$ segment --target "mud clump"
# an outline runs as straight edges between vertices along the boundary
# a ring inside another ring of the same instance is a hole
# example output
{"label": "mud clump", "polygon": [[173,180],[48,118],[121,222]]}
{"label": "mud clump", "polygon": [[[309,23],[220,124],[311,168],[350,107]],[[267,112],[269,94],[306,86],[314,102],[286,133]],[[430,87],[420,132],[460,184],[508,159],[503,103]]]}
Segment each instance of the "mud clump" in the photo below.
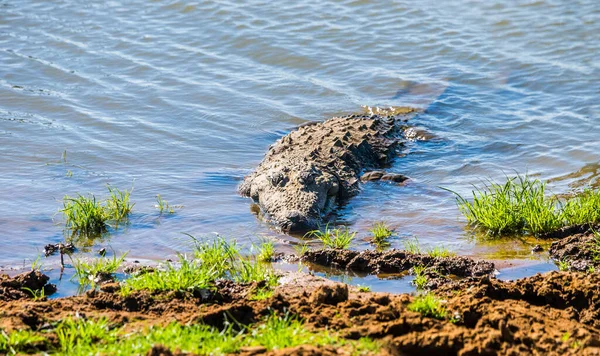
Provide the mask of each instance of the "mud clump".
{"label": "mud clump", "polygon": [[580,233],[565,237],[557,241],[553,242],[549,250],[550,257],[558,261],[563,261],[569,264],[569,269],[577,271],[587,271],[591,268],[595,268],[600,267],[600,237],[595,234],[592,230],[587,230],[586,232]]}
{"label": "mud clump", "polygon": [[49,277],[38,271],[31,271],[22,273],[12,278],[4,274],[0,276],[0,301],[15,300],[29,298],[33,297],[32,292],[35,292],[43,290],[43,295],[50,295],[56,292],[56,286],[53,284],[48,284]]}
{"label": "mud clump", "polygon": [[336,284],[332,285],[324,285],[320,287],[313,291],[310,297],[310,302],[317,305],[320,304],[325,304],[336,305],[347,300],[348,300],[348,286],[341,284]]}
{"label": "mud clump", "polygon": [[[321,222],[337,205],[358,194],[360,177],[364,170],[382,168],[389,164],[397,154],[397,149],[401,144],[402,122],[416,110],[407,108],[389,116],[371,115],[352,115],[345,117],[335,117],[323,122],[303,126],[283,137],[270,148],[263,160],[254,172],[245,178],[239,188],[240,195],[251,197],[260,207],[265,216],[284,231],[303,232],[317,228]],[[388,176],[391,181],[400,181],[404,179],[400,176]]]}
{"label": "mud clump", "polygon": [[495,269],[494,264],[486,261],[477,261],[463,256],[439,257],[433,257],[426,254],[415,254],[405,251],[395,249],[383,252],[370,250],[357,251],[334,249],[325,249],[321,250],[309,251],[302,256],[301,260],[323,266],[373,274],[387,273],[392,274],[406,272],[417,266],[425,267],[425,273],[429,279],[427,287],[433,290],[443,284],[452,281],[448,276],[465,277],[481,277],[493,275]]}

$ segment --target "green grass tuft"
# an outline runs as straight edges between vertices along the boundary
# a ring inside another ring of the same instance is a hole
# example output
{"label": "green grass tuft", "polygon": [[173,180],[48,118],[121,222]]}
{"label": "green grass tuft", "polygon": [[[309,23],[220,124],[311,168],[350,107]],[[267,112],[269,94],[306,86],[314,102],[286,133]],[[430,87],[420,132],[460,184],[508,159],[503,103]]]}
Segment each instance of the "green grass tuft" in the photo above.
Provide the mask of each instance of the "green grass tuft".
{"label": "green grass tuft", "polygon": [[415,298],[412,303],[409,304],[407,308],[412,311],[421,313],[423,316],[432,317],[438,319],[443,319],[447,316],[447,312],[443,304],[442,300],[429,293],[430,294],[420,295]]}
{"label": "green grass tuft", "polygon": [[414,237],[414,239],[405,240],[404,243],[404,247],[407,252],[414,254],[420,254],[421,252],[421,247],[417,237]]}
{"label": "green grass tuft", "polygon": [[470,225],[483,230],[489,235],[494,236],[526,233],[536,236],[554,231],[564,226],[584,224],[591,224],[600,222],[600,190],[587,189],[582,193],[565,201],[561,201],[554,195],[546,196],[546,183],[529,177],[520,175],[508,179],[503,185],[491,181],[482,188],[476,188],[472,192],[474,201],[470,202],[456,193],[458,206]]}
{"label": "green grass tuft", "polygon": [[375,223],[371,229],[369,230],[373,236],[372,238],[372,242],[377,248],[381,249],[386,247],[390,245],[388,239],[393,235],[393,231],[382,221]]}
{"label": "green grass tuft", "polygon": [[169,291],[188,292],[193,293],[212,288],[214,280],[220,277],[220,271],[212,266],[203,265],[199,260],[189,260],[183,255],[179,255],[179,264],[178,269],[169,262],[164,269],[142,274],[129,278],[122,282],[121,293],[127,295],[136,290],[163,291]]}
{"label": "green grass tuft", "polygon": [[327,225],[324,231],[318,230],[313,230],[308,232],[305,236],[310,237],[315,237],[323,243],[326,248],[339,249],[347,249],[350,245],[354,238],[356,234],[356,232],[351,233],[348,228],[340,229],[330,229]]}
{"label": "green grass tuft", "polygon": [[425,267],[423,266],[415,266],[412,268],[413,274],[415,277],[413,281],[412,282],[418,290],[424,289],[428,281],[428,277],[425,273]]}
{"label": "green grass tuft", "polygon": [[565,259],[558,261],[558,267],[560,271],[569,271],[571,267],[571,262],[570,262]]}
{"label": "green grass tuft", "polygon": [[456,255],[456,253],[452,252],[449,251],[446,247],[442,246],[437,246],[433,248],[429,250],[428,250],[427,254],[432,257],[436,258],[437,257],[445,258],[447,257],[451,257]]}
{"label": "green grass tuft", "polygon": [[95,279],[102,276],[113,277],[116,272],[124,261],[128,253],[127,251],[119,257],[114,253],[112,258],[98,258],[89,260],[85,259],[72,259],[72,264],[75,270],[74,277],[77,277],[79,284],[84,286],[95,285]]}
{"label": "green grass tuft", "polygon": [[67,227],[77,234],[85,234],[89,235],[100,234],[106,231],[108,223],[113,221],[116,227],[121,221],[126,221],[134,206],[130,201],[130,197],[131,191],[126,190],[122,191],[109,185],[108,189],[110,197],[104,201],[98,201],[94,195],[84,196],[79,194],[75,197],[65,196],[63,200],[63,208],[61,211],[65,217],[65,222]]}
{"label": "green grass tuft", "polygon": [[265,240],[258,247],[254,246],[257,248],[258,252],[256,256],[256,259],[261,262],[270,262],[273,260],[275,252],[274,244],[272,241],[266,240]]}
{"label": "green grass tuft", "polygon": [[18,330],[10,332],[6,332],[0,329],[0,354],[20,354],[25,352],[34,351],[39,347],[44,346],[47,342],[46,338],[34,332],[27,330]]}

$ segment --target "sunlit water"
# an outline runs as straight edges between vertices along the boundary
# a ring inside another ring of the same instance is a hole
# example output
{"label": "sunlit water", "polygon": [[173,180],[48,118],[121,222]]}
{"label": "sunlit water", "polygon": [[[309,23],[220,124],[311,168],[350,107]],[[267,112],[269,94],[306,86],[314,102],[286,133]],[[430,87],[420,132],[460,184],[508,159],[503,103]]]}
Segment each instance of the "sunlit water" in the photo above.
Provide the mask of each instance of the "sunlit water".
{"label": "sunlit water", "polygon": [[[298,239],[275,232],[250,213],[250,201],[235,193],[240,180],[258,164],[271,143],[300,124],[361,110],[361,106],[412,106],[425,110],[410,122],[436,136],[433,140],[409,142],[391,170],[412,177],[406,186],[373,183],[341,210],[340,219],[359,232],[355,249],[368,248],[366,229],[376,220],[385,220],[399,232],[391,245],[402,248],[404,239],[416,236],[424,248],[441,244],[460,254],[495,259],[534,259],[509,277],[555,268],[545,257],[528,253],[533,242],[480,243],[467,229],[451,195],[440,186],[464,194],[484,178],[501,179],[507,174],[527,172],[552,181],[553,192],[564,193],[588,183],[597,184],[600,171],[600,20],[598,1],[395,1],[305,1],[298,4],[254,1],[62,1],[0,0],[0,264],[5,269],[28,266],[46,244],[63,241],[62,197],[78,193],[105,196],[107,183],[120,188],[133,187],[134,212],[128,224],[94,242],[93,250],[106,245],[137,259],[160,260],[189,249],[189,238],[181,233],[210,237],[215,232],[246,244],[263,237],[276,239],[280,250],[290,252]],[[172,214],[160,215],[155,206],[157,193],[172,205],[183,205]],[[57,263],[54,256],[44,263]]]}

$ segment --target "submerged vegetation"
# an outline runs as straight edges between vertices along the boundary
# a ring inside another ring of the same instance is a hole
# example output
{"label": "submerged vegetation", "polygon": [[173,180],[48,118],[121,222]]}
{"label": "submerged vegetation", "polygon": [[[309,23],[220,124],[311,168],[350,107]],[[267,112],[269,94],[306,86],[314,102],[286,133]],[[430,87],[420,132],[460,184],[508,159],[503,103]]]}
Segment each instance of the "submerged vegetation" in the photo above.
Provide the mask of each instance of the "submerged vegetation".
{"label": "submerged vegetation", "polygon": [[390,245],[388,239],[392,236],[393,232],[386,224],[385,222],[381,221],[380,222],[376,222],[373,226],[369,231],[371,232],[372,236],[372,242],[377,248],[381,249],[386,247]]}
{"label": "submerged vegetation", "polygon": [[308,232],[305,236],[311,237],[315,237],[321,241],[326,248],[339,249],[347,249],[350,245],[354,239],[356,232],[351,233],[347,227],[342,229],[340,228],[330,229],[327,225],[323,231],[319,230],[313,230]]}
{"label": "submerged vegetation", "polygon": [[226,323],[225,327],[221,329],[203,324],[184,325],[177,323],[171,323],[164,326],[151,326],[132,331],[112,324],[104,317],[96,320],[70,317],[59,322],[46,332],[18,331],[0,333],[0,351],[14,354],[27,351],[32,352],[43,350],[59,355],[74,355],[111,354],[140,355],[148,353],[154,345],[160,345],[172,349],[177,349],[183,352],[204,355],[221,355],[239,352],[243,346],[262,346],[268,351],[301,345],[335,345],[345,347],[357,356],[365,351],[376,352],[382,347],[379,343],[369,338],[349,341],[332,332],[324,332],[316,333],[308,330],[300,319],[287,313],[282,315],[272,314],[259,323],[252,325],[242,325],[236,322]]}
{"label": "submerged vegetation", "polygon": [[75,234],[89,234],[87,235],[100,234],[106,230],[108,223],[113,222],[117,227],[120,222],[126,221],[134,206],[130,201],[131,190],[121,190],[108,186],[109,198],[105,200],[97,200],[94,195],[84,196],[79,194],[75,197],[65,196],[63,200],[63,208],[61,211],[65,217],[65,225]]}
{"label": "submerged vegetation", "polygon": [[517,176],[508,179],[503,185],[490,181],[481,188],[476,187],[473,193],[473,201],[471,202],[456,193],[458,206],[470,225],[483,230],[490,235],[530,234],[536,236],[554,231],[565,226],[580,224],[591,224],[600,222],[600,190],[587,189],[576,196],[562,201],[555,195],[546,196],[546,183],[528,176]]}

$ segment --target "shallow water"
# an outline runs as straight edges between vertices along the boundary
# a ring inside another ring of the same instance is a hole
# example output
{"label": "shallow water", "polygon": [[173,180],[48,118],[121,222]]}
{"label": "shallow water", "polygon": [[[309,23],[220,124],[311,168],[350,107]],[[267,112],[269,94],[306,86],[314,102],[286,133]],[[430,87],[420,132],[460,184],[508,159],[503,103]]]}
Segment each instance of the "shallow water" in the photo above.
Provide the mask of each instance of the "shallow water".
{"label": "shallow water", "polygon": [[[460,1],[380,2],[358,1],[311,1],[296,5],[257,1],[108,1],[104,2],[0,0],[0,236],[0,266],[8,268],[28,265],[48,243],[56,243],[65,238],[60,210],[63,195],[92,193],[105,196],[107,183],[123,189],[134,186],[132,199],[136,204],[129,224],[95,242],[94,249],[109,245],[133,258],[162,259],[189,248],[189,239],[182,232],[202,237],[217,233],[247,244],[261,237],[276,238],[280,251],[289,251],[296,238],[274,232],[250,212],[250,201],[237,195],[236,186],[259,163],[270,144],[301,123],[362,110],[361,106],[412,106],[425,110],[410,122],[436,136],[433,140],[409,142],[391,170],[411,177],[410,183],[402,187],[376,183],[364,185],[363,193],[342,209],[340,219],[359,232],[356,248],[368,248],[366,229],[382,218],[398,230],[392,246],[401,248],[405,238],[416,236],[424,247],[442,244],[462,255],[532,260],[549,268],[545,257],[528,253],[535,241],[490,243],[473,239],[455,205],[453,196],[441,187],[465,194],[484,178],[500,179],[514,171],[551,179],[554,193],[567,193],[588,183],[598,184],[600,161],[599,121],[600,117],[600,8],[597,1]],[[173,205],[183,205],[172,215],[160,215],[155,207],[157,193]],[[535,267],[514,276],[536,272]]]}

